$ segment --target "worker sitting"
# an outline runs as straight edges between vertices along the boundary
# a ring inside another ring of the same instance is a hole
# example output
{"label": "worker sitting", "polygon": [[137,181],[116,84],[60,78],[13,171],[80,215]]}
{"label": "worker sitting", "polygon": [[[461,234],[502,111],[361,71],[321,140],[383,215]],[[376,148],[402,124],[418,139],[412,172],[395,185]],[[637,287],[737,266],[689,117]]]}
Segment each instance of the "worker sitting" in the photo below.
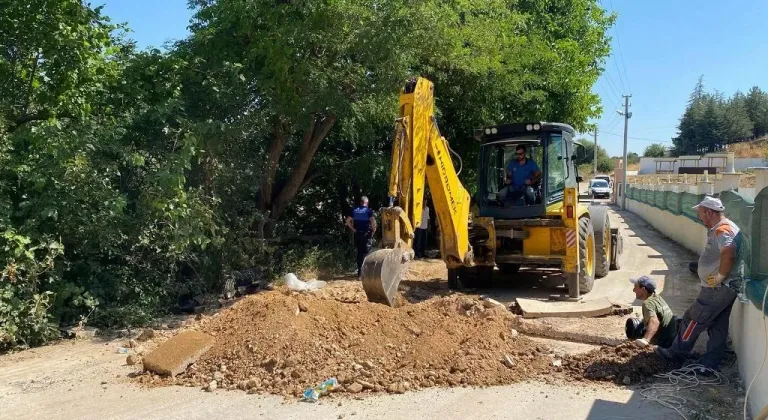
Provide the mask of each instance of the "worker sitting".
{"label": "worker sitting", "polygon": [[541,170],[533,160],[526,157],[526,147],[523,145],[517,145],[515,155],[516,159],[510,162],[507,166],[507,175],[505,182],[507,185],[507,192],[505,201],[510,201],[516,204],[523,199],[525,205],[535,204],[536,196],[533,185],[538,183],[541,174]]}
{"label": "worker sitting", "polygon": [[672,311],[662,297],[656,294],[656,282],[647,276],[643,276],[639,278],[630,280],[634,285],[633,290],[637,299],[643,301],[642,308],[643,319],[631,318],[627,319],[625,331],[628,339],[634,339],[636,344],[644,347],[653,344],[666,349],[672,345],[677,332],[676,321]]}

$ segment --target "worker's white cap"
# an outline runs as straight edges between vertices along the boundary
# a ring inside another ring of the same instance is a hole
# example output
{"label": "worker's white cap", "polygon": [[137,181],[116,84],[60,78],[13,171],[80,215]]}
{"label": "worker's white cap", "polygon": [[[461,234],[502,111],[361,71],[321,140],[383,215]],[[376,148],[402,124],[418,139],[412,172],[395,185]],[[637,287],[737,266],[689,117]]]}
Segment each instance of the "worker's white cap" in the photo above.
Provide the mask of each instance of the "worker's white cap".
{"label": "worker's white cap", "polygon": [[723,212],[725,209],[720,199],[710,196],[706,196],[699,204],[693,207],[694,210],[700,207],[708,208],[709,209],[720,212]]}

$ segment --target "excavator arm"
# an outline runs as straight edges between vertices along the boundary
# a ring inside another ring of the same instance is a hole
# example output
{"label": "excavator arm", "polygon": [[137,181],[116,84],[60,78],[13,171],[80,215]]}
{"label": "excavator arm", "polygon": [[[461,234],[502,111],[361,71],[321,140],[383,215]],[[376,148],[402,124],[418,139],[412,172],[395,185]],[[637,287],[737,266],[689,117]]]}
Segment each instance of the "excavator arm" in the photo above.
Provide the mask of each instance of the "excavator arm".
{"label": "excavator arm", "polygon": [[362,269],[362,283],[369,301],[395,305],[395,295],[401,278],[414,255],[412,247],[415,229],[420,225],[424,202],[425,186],[429,186],[441,233],[440,242],[441,255],[449,269],[473,264],[473,256],[468,237],[470,195],[461,183],[451,158],[451,150],[447,141],[440,133],[434,115],[434,85],[426,79],[418,78],[408,83],[401,93],[399,104],[399,116],[396,121],[388,188],[389,206],[381,209],[382,249],[369,254],[366,258]]}

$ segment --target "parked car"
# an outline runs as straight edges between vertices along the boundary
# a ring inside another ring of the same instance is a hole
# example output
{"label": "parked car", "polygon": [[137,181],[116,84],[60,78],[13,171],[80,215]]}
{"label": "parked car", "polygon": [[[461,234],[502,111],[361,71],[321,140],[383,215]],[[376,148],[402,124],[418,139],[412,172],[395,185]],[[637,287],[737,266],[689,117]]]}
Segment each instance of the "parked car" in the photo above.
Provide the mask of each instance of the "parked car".
{"label": "parked car", "polygon": [[610,176],[608,175],[596,175],[594,179],[603,180],[605,180],[608,184],[611,189],[613,185],[613,182]]}
{"label": "parked car", "polygon": [[611,192],[611,188],[608,181],[601,179],[591,179],[588,190],[588,194],[594,198],[610,198]]}

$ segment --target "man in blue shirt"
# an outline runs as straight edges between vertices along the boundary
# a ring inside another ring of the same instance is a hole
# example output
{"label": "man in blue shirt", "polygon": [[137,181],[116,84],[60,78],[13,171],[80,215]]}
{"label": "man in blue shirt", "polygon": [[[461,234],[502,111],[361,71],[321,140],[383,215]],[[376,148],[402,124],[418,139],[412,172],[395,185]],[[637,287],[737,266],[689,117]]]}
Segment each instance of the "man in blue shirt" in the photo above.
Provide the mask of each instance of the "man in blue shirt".
{"label": "man in blue shirt", "polygon": [[354,241],[357,252],[357,273],[359,279],[361,275],[361,268],[365,258],[369,251],[369,242],[376,230],[376,223],[373,212],[368,206],[368,198],[364,195],[360,201],[360,205],[352,210],[352,214],[346,218],[346,224],[354,233]]}
{"label": "man in blue shirt", "polygon": [[526,157],[527,148],[523,145],[516,146],[516,159],[510,162],[507,167],[507,174],[506,183],[509,185],[507,199],[514,202],[518,201],[521,197],[525,196],[527,204],[533,204],[535,200],[535,192],[532,186],[538,181],[541,175],[540,169],[534,161]]}

